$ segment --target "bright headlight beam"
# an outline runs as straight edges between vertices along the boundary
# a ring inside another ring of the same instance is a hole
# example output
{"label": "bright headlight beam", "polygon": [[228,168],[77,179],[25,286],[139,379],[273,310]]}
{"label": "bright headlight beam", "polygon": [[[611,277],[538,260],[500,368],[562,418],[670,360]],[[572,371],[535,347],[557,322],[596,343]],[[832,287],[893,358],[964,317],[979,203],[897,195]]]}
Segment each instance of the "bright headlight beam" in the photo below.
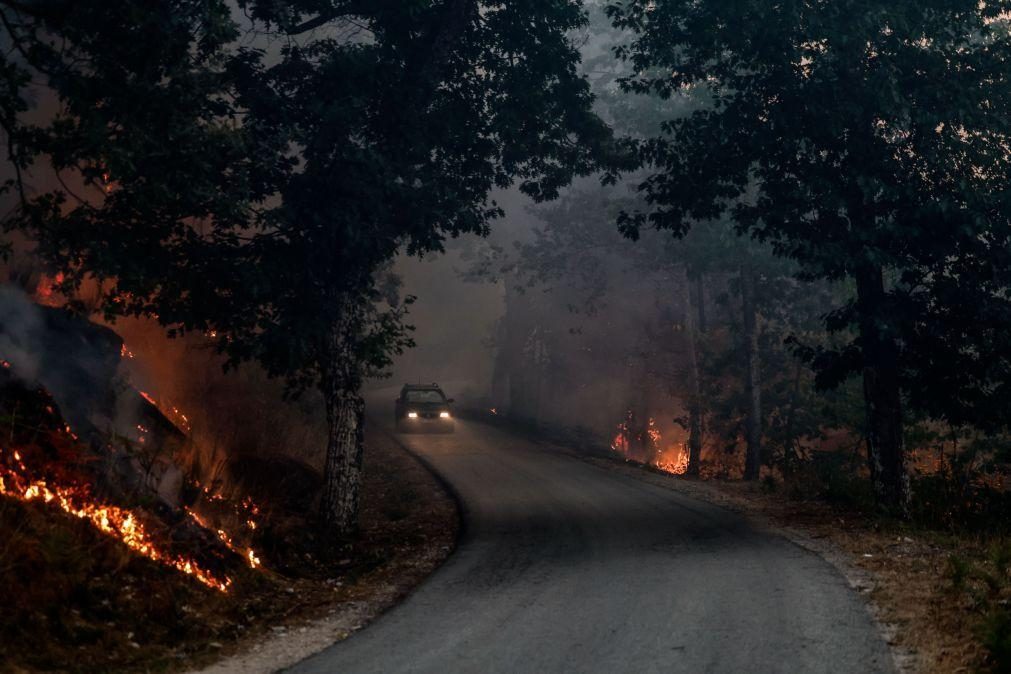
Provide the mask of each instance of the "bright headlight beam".
{"label": "bright headlight beam", "polygon": [[416,412],[408,412],[408,418],[412,418],[413,419],[418,418],[418,413]]}
{"label": "bright headlight beam", "polygon": [[447,411],[442,411],[444,412],[440,412],[440,418],[446,419],[450,418],[450,413]]}

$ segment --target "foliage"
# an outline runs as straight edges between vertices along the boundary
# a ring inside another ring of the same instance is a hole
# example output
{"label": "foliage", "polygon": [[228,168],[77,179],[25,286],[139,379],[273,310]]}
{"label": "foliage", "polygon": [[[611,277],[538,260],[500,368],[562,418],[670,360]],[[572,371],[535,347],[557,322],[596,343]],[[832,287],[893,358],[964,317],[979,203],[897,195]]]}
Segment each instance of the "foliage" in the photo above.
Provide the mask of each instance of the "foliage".
{"label": "foliage", "polygon": [[[608,132],[589,112],[590,94],[573,67],[578,57],[565,35],[584,21],[578,5],[562,1],[481,8],[474,2],[416,3],[241,3],[259,29],[275,36],[296,35],[280,47],[240,44],[240,29],[223,3],[150,3],[121,0],[96,12],[62,2],[37,13],[7,7],[8,33],[24,57],[7,61],[7,127],[20,170],[47,160],[58,174],[74,174],[55,188],[26,198],[8,226],[25,229],[40,241],[40,252],[68,273],[67,288],[91,276],[105,283],[106,314],[153,314],[173,331],[212,330],[226,336],[218,346],[236,361],[258,357],[272,374],[288,376],[296,389],[319,381],[327,326],[339,311],[351,311],[363,326],[356,344],[363,375],[388,365],[389,354],[410,345],[401,304],[384,291],[382,270],[402,247],[415,254],[440,250],[444,236],[484,232],[501,210],[487,199],[490,190],[520,178],[523,190],[538,199],[550,198],[574,171],[587,170]],[[29,123],[28,77],[41,74],[62,106],[43,123]],[[95,193],[79,199],[67,185],[78,181]],[[47,33],[61,36],[60,50],[48,45]],[[376,312],[377,302],[392,298],[389,311]]]}
{"label": "foliage", "polygon": [[[570,0],[482,3],[475,0],[347,2],[240,0],[247,24],[241,25],[224,2],[118,0],[95,12],[65,0],[36,7],[19,3],[0,7],[13,54],[4,61],[6,88],[0,96],[17,177],[8,184],[21,198],[4,228],[21,230],[37,241],[39,254],[64,274],[63,291],[77,291],[85,281],[100,286],[105,316],[154,315],[172,336],[195,330],[212,335],[230,365],[254,359],[296,393],[313,386],[322,389],[330,428],[323,513],[328,521],[341,501],[338,530],[352,527],[361,462],[362,381],[389,366],[392,356],[413,345],[405,317],[411,298],[402,301],[387,271],[398,252],[419,255],[441,251],[446,237],[485,233],[502,212],[489,193],[518,181],[522,192],[537,200],[551,199],[573,176],[594,169],[613,152],[610,131],[591,111],[592,95],[576,67],[579,57],[569,35],[586,21],[580,5]],[[58,185],[29,195],[24,174],[36,164],[49,165]],[[57,109],[32,108],[31,78],[39,78]],[[96,193],[80,198],[72,187],[78,183]]]}
{"label": "foliage", "polygon": [[987,652],[987,670],[1002,673],[1011,671],[1011,613],[1008,603],[1011,598],[1011,546],[1005,538],[990,546],[989,554],[977,560],[970,560],[954,554],[948,560],[947,575],[953,590],[966,594],[978,615],[978,621],[975,630]]}
{"label": "foliage", "polygon": [[[636,71],[622,82],[628,90],[671,98],[702,89],[712,103],[688,116],[667,119],[662,133],[641,144],[642,158],[657,170],[639,186],[651,208],[624,215],[621,226],[632,236],[645,226],[684,232],[692,222],[730,212],[740,232],[771,242],[776,253],[796,259],[810,278],[846,279],[867,265],[890,269],[886,308],[873,314],[883,332],[901,341],[902,380],[911,405],[957,423],[992,424],[998,417],[1009,372],[1003,357],[1010,307],[1003,291],[1008,282],[1011,227],[1007,210],[1009,159],[1006,149],[1011,88],[1005,75],[1011,43],[1003,15],[1008,3],[784,3],[649,2],[633,0],[610,5],[609,11],[618,26],[635,32],[635,41],[616,50]],[[838,349],[816,351],[822,385],[836,385],[859,365],[860,339]],[[825,322],[831,331],[858,324],[866,306],[846,301]]]}

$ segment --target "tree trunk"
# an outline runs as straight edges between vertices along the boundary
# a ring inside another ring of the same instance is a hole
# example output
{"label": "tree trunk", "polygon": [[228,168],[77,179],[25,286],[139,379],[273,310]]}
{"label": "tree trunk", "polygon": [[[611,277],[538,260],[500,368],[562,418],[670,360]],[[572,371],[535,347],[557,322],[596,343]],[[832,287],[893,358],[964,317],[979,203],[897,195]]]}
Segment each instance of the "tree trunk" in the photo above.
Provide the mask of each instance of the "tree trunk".
{"label": "tree trunk", "polygon": [[688,356],[690,397],[688,406],[689,420],[688,459],[687,475],[698,476],[700,472],[702,441],[702,428],[701,381],[698,358],[697,331],[692,296],[690,279],[686,277],[684,287],[685,317],[685,328]]}
{"label": "tree trunk", "polygon": [[705,304],[704,275],[700,273],[695,280],[695,302],[698,313],[698,324],[697,329],[699,334],[706,334],[708,325]]}
{"label": "tree trunk", "polygon": [[322,384],[328,428],[328,438],[320,516],[324,539],[336,539],[350,534],[356,529],[364,442],[364,401],[360,394],[360,380],[357,360],[354,352],[356,323],[352,312],[345,312],[336,318],[327,339],[327,350]]}
{"label": "tree trunk", "polygon": [[758,480],[761,469],[762,414],[761,399],[761,380],[756,301],[754,272],[748,264],[744,264],[740,272],[741,284],[746,363],[747,368],[746,379],[747,394],[746,433],[746,457],[744,475],[744,480]]}
{"label": "tree trunk", "polygon": [[856,277],[863,365],[863,380],[867,422],[867,450],[872,479],[879,506],[891,514],[908,515],[909,479],[904,463],[903,426],[898,362],[899,350],[895,340],[883,327],[888,325],[887,307],[882,268],[868,265],[858,269]]}

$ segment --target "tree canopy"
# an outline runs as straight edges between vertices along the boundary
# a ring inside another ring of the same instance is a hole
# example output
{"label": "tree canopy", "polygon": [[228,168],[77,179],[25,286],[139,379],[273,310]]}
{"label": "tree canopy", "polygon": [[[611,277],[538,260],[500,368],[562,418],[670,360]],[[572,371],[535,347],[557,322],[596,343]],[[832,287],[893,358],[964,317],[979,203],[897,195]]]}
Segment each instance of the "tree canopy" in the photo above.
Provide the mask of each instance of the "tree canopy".
{"label": "tree canopy", "polygon": [[873,465],[883,499],[894,504],[905,498],[902,485],[900,388],[908,404],[954,423],[992,423],[1011,374],[1005,342],[1008,313],[1009,175],[1008,132],[1010,96],[1007,3],[763,2],[650,2],[634,0],[608,6],[615,24],[635,34],[630,44],[617,48],[617,56],[629,60],[636,72],[622,81],[627,90],[667,97],[703,94],[708,103],[688,115],[665,120],[661,133],[641,143],[641,157],[654,170],[640,186],[649,208],[622,216],[621,225],[630,236],[647,226],[682,233],[694,222],[731,215],[741,233],[771,243],[777,253],[798,260],[806,277],[856,281],[857,296],[826,317],[829,329],[857,328],[856,339],[837,351],[807,349],[825,386],[835,385],[854,371],[864,371]]}
{"label": "tree canopy", "polygon": [[[551,198],[573,175],[590,172],[609,154],[610,131],[591,111],[592,98],[569,34],[586,20],[580,4],[564,0],[491,4],[472,1],[239,3],[251,23],[240,24],[225,3],[117,1],[97,14],[66,1],[34,6],[4,3],[3,18],[15,50],[6,61],[5,125],[19,172],[8,185],[23,197],[5,226],[28,232],[45,258],[65,272],[67,290],[87,281],[101,284],[106,315],[152,314],[173,333],[197,330],[216,333],[218,348],[236,363],[253,358],[297,389],[323,387],[333,428],[351,429],[341,441],[332,436],[330,456],[343,452],[350,485],[360,462],[361,382],[366,375],[388,364],[390,355],[410,344],[403,307],[383,272],[400,250],[417,255],[440,250],[446,236],[485,232],[501,211],[489,194],[518,180],[521,190],[535,199]],[[33,192],[27,188],[26,174],[38,165],[48,165],[59,180]],[[324,513],[346,531],[353,521],[354,487],[334,489],[352,494],[341,514]],[[33,77],[53,104],[32,106]],[[77,184],[93,192],[77,197]]]}

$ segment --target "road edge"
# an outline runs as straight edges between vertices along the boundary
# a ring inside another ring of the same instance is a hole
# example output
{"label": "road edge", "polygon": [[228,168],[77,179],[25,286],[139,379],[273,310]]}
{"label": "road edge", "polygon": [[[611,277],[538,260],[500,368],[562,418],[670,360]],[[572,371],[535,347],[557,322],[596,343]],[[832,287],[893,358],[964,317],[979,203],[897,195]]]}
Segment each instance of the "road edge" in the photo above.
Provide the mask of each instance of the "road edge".
{"label": "road edge", "polygon": [[416,581],[388,585],[367,600],[344,603],[332,615],[311,621],[292,630],[283,629],[253,647],[250,651],[225,658],[205,667],[189,671],[185,674],[272,674],[285,671],[303,661],[341,642],[367,627],[404,602],[449,560],[458,548],[464,531],[464,513],[461,499],[454,487],[426,461],[410,449],[386,427],[370,418],[366,421],[378,433],[422,468],[453,503],[456,511],[456,532],[449,549],[424,576]]}

